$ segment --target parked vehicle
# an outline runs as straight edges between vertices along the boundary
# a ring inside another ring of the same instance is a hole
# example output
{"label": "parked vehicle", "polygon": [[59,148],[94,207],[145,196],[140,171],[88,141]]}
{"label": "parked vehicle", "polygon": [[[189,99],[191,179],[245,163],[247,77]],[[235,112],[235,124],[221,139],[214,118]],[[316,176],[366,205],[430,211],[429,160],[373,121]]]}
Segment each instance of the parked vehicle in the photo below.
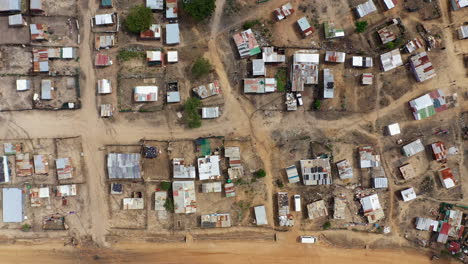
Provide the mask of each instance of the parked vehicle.
{"label": "parked vehicle", "polygon": [[303,105],[303,101],[301,93],[297,93],[296,96],[298,103],[299,106],[302,106]]}
{"label": "parked vehicle", "polygon": [[294,195],[295,211],[300,212],[301,210],[301,196],[299,194],[295,194],[297,195]]}
{"label": "parked vehicle", "polygon": [[313,236],[301,236],[300,238],[300,242],[303,243],[312,243],[312,244],[317,242],[317,237]]}

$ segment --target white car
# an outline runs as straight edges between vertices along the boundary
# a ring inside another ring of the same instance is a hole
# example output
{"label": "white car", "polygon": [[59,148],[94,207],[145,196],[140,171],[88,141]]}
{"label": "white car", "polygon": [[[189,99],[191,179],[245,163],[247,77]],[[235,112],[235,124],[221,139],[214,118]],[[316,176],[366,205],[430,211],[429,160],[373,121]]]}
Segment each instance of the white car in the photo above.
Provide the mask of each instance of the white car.
{"label": "white car", "polygon": [[300,238],[300,242],[303,243],[316,243],[317,239],[317,237],[313,236],[301,236]]}
{"label": "white car", "polygon": [[294,195],[295,211],[300,212],[301,210],[301,196],[299,194],[295,194],[297,195]]}
{"label": "white car", "polygon": [[298,103],[299,106],[302,106],[303,105],[303,101],[301,93],[297,93],[296,96]]}

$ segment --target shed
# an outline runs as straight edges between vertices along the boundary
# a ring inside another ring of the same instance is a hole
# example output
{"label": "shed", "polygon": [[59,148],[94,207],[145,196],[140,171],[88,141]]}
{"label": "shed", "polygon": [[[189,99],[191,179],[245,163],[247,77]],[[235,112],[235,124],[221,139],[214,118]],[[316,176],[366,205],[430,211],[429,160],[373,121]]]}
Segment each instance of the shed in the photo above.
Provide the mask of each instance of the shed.
{"label": "shed", "polygon": [[100,7],[103,8],[109,8],[113,7],[113,5],[112,0],[101,0],[100,3]]}
{"label": "shed", "polygon": [[60,49],[61,54],[61,58],[64,59],[75,59],[76,57],[76,52],[75,48],[71,47],[64,47]]}
{"label": "shed", "polygon": [[134,89],[134,101],[137,102],[154,102],[158,100],[158,86],[136,86]]}
{"label": "shed", "polygon": [[226,197],[235,197],[236,194],[235,191],[234,183],[227,183],[224,185],[225,193]]}
{"label": "shed", "polygon": [[177,63],[178,61],[178,51],[173,50],[171,51],[167,51],[167,62],[170,63]]}
{"label": "shed", "polygon": [[140,38],[143,40],[149,40],[156,39],[156,40],[161,38],[161,32],[162,34],[161,27],[159,24],[152,24],[149,29],[144,31],[140,33]]}
{"label": "shed", "polygon": [[34,168],[35,174],[47,175],[49,171],[49,166],[48,159],[46,155],[34,155]]}
{"label": "shed", "polygon": [[259,206],[254,207],[256,221],[256,225],[266,225],[268,224],[267,219],[265,206],[263,205]]}
{"label": "shed", "polygon": [[21,0],[0,0],[0,12],[21,12]]}
{"label": "shed", "polygon": [[344,63],[345,61],[346,54],[343,52],[330,51],[326,51],[325,57],[325,61],[327,62]]}
{"label": "shed", "polygon": [[353,168],[351,164],[348,160],[343,160],[336,163],[340,179],[345,180],[354,178],[353,177]]}
{"label": "shed", "polygon": [[42,0],[30,0],[30,11],[37,13],[43,12]]}
{"label": "shed", "polygon": [[362,85],[372,85],[373,83],[373,77],[374,77],[372,73],[364,73],[363,72],[361,81]]}
{"label": "shed", "polygon": [[42,41],[47,40],[49,39],[48,26],[45,24],[30,24],[30,28],[31,40],[34,41]]}
{"label": "shed", "polygon": [[53,99],[52,95],[52,91],[55,89],[52,86],[52,81],[50,80],[41,80],[41,99],[44,100],[51,100]]}
{"label": "shed", "polygon": [[211,119],[218,118],[220,115],[220,110],[218,106],[214,107],[202,107],[202,118],[205,119]]}
{"label": "shed", "polygon": [[373,178],[373,187],[377,189],[387,189],[388,187],[388,179],[386,178],[381,177],[377,178]]}
{"label": "shed", "polygon": [[196,213],[197,207],[196,202],[196,198],[195,185],[194,181],[173,181],[172,187],[174,203],[174,213],[183,213],[185,214]]}
{"label": "shed", "polygon": [[220,182],[209,182],[207,183],[203,183],[202,186],[202,192],[205,193],[220,193],[222,190],[222,183]]}
{"label": "shed", "polygon": [[123,210],[140,210],[144,209],[144,198],[123,198],[122,203],[123,201]]}
{"label": "shed", "polygon": [[323,98],[327,99],[332,98],[334,98],[334,76],[331,70],[329,69],[324,69],[323,72],[324,79],[322,80],[324,81],[323,88]]}
{"label": "shed", "polygon": [[19,91],[25,91],[30,89],[31,87],[31,81],[29,80],[23,79],[20,79],[16,80],[16,90]]}
{"label": "shed", "polygon": [[166,27],[166,44],[169,45],[175,45],[180,43],[179,26],[178,22],[173,24],[167,24]]}
{"label": "shed", "polygon": [[438,171],[440,181],[445,188],[448,189],[455,187],[456,183],[456,181],[453,174],[451,169],[447,167],[445,168],[443,168]]}
{"label": "shed", "polygon": [[160,51],[146,51],[146,59],[148,66],[162,66],[163,56],[162,52]]}
{"label": "shed", "polygon": [[416,198],[416,194],[413,187],[411,187],[407,189],[401,191],[402,199],[403,197],[404,202],[407,202],[412,200]]}
{"label": "shed", "polygon": [[393,8],[397,5],[398,1],[396,0],[383,0],[384,3],[387,10],[389,10]]}
{"label": "shed", "polygon": [[459,39],[464,39],[468,38],[468,25],[464,26],[460,26],[458,29],[458,33]]}
{"label": "shed", "polygon": [[120,183],[111,183],[111,188],[110,193],[113,194],[123,194],[123,185]]}
{"label": "shed", "polygon": [[101,104],[100,107],[100,113],[101,117],[112,117],[113,115],[113,109],[112,104]]}
{"label": "shed", "polygon": [[265,76],[266,74],[265,61],[262,59],[253,59],[252,62],[252,72],[253,76]]}
{"label": "shed", "polygon": [[17,188],[3,188],[3,194],[2,198],[3,206],[2,210],[3,212],[3,219],[2,219],[4,223],[21,223],[24,218],[24,200],[23,194],[21,189]]}
{"label": "shed", "polygon": [[108,94],[112,93],[112,90],[111,81],[107,79],[101,79],[97,81],[99,82],[98,83],[97,87],[98,91],[98,94]]}
{"label": "shed", "polygon": [[17,154],[22,152],[22,144],[20,143],[4,143],[4,155],[8,156]]}
{"label": "shed", "polygon": [[446,160],[447,156],[447,151],[444,143],[440,141],[431,144],[431,148],[433,153],[434,160],[438,161],[442,161]]}
{"label": "shed", "polygon": [[399,123],[394,123],[387,126],[387,131],[390,136],[392,136],[397,135],[401,133]]}
{"label": "shed", "polygon": [[100,26],[113,25],[114,23],[114,18],[112,13],[108,13],[110,14],[99,14],[94,17],[95,24],[96,26]]}
{"label": "shed", "polygon": [[0,156],[0,183],[6,183],[10,182],[11,170],[9,161],[7,156]]}
{"label": "shed", "polygon": [[181,101],[181,99],[179,91],[168,91],[167,94],[167,103],[177,103]]}
{"label": "shed", "polygon": [[285,169],[288,179],[289,183],[296,183],[300,181],[300,179],[298,171],[296,166],[295,165],[291,165],[293,166],[290,166]]}

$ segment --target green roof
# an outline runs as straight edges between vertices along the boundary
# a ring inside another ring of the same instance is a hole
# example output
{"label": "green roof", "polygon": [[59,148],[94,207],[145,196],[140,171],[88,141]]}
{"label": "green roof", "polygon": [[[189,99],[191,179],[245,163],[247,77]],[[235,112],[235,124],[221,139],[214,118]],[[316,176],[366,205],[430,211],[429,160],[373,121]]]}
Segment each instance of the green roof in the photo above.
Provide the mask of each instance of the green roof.
{"label": "green roof", "polygon": [[112,0],[101,0],[101,6],[112,6]]}
{"label": "green roof", "polygon": [[250,50],[249,52],[251,56],[261,53],[261,51],[260,47],[255,47],[255,48]]}
{"label": "green roof", "polygon": [[436,112],[434,106],[432,105],[425,108],[419,110],[418,113],[420,115],[420,119],[422,119],[435,115]]}

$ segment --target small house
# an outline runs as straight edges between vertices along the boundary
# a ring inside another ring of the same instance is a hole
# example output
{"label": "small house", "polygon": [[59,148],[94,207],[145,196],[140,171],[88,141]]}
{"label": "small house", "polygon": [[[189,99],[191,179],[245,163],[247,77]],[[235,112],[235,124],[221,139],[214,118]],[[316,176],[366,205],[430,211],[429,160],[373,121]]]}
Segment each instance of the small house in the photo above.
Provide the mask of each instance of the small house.
{"label": "small house", "polygon": [[23,14],[14,14],[16,15],[12,15],[8,16],[8,25],[12,27],[24,26],[28,25],[27,24],[22,15]]}
{"label": "small house", "polygon": [[39,188],[31,188],[29,191],[29,195],[30,199],[31,207],[40,207],[43,203],[43,199],[45,198],[49,198],[50,196],[50,191],[49,187],[43,187]]}
{"label": "small house", "polygon": [[401,55],[399,49],[395,49],[391,51],[380,55],[381,62],[382,66],[384,72],[389,71],[403,65],[403,63]]}
{"label": "small house", "polygon": [[161,26],[158,24],[152,24],[149,29],[141,32],[140,35],[140,39],[145,40],[159,40],[161,37]]}
{"label": "small house", "polygon": [[152,9],[150,10],[155,10],[159,11],[164,10],[164,0],[146,0],[146,7]]}
{"label": "small house", "polygon": [[450,0],[451,4],[453,10],[456,11],[462,8],[467,7],[468,7],[468,0]]}
{"label": "small house", "polygon": [[373,182],[373,188],[378,189],[387,189],[388,187],[388,179],[384,177],[376,177],[378,178],[373,178],[372,184]]}
{"label": "small house", "polygon": [[416,220],[416,229],[419,230],[424,231],[428,231],[437,232],[439,223],[438,221],[427,218],[417,217]]}
{"label": "small house", "polygon": [[30,157],[30,153],[17,153],[15,156],[15,162],[16,176],[21,177],[23,177],[32,176],[33,172],[33,164]]}
{"label": "small house", "polygon": [[49,50],[47,49],[42,49],[34,48],[32,49],[33,53],[33,72],[49,72],[49,56],[48,58]]}
{"label": "small house", "polygon": [[22,2],[21,0],[1,0],[0,3],[0,13],[3,12],[10,12],[8,13],[17,12],[21,12],[22,4],[21,6]]}
{"label": "small house", "polygon": [[217,80],[212,83],[210,83],[207,85],[203,85],[193,88],[192,91],[196,94],[202,99],[220,94],[221,92],[221,90],[219,86],[219,82]]}
{"label": "small house", "polygon": [[412,200],[416,198],[416,194],[413,187],[406,189],[401,191],[401,195],[404,202],[407,202]]}
{"label": "small house", "polygon": [[147,65],[150,66],[162,66],[163,57],[163,53],[160,51],[146,51],[146,57]]}
{"label": "small house", "polygon": [[367,219],[369,223],[374,223],[383,218],[384,218],[384,212],[379,201],[379,198],[377,194],[371,194],[373,195],[366,196],[360,199],[360,203],[361,203],[364,215]]}
{"label": "small house", "polygon": [[336,163],[340,179],[343,180],[352,179],[353,177],[353,168],[351,163],[347,160],[343,160]]}
{"label": "small house", "polygon": [[257,226],[262,225],[266,225],[268,224],[267,220],[266,209],[264,205],[260,205],[262,206],[258,206],[254,207],[255,217],[256,224]]}
{"label": "small house", "polygon": [[202,183],[202,192],[205,193],[218,193],[222,192],[222,183],[220,182],[210,182],[206,183]]}
{"label": "small house", "polygon": [[234,183],[227,183],[224,185],[225,193],[226,197],[235,197],[236,193],[235,192],[235,187]]}
{"label": "small house", "polygon": [[178,15],[178,5],[177,0],[166,0],[166,18],[170,20],[173,19],[177,19]]}
{"label": "small house", "polygon": [[424,51],[411,56],[409,60],[411,69],[412,69],[413,74],[418,82],[422,82],[430,79],[436,76],[435,70],[426,52]]}
{"label": "small house", "polygon": [[422,140],[418,139],[414,141],[404,146],[403,145],[402,152],[405,156],[410,157],[425,150],[424,146],[421,141]]}
{"label": "small house", "polygon": [[431,145],[432,152],[433,154],[434,160],[439,161],[445,161],[447,158],[447,151],[444,143],[440,141],[439,141],[432,144]]}
{"label": "small house", "polygon": [[3,207],[2,208],[3,217],[2,219],[3,223],[19,223],[23,222],[24,216],[24,198],[22,190],[19,188],[3,188],[2,191],[3,195],[2,196]]}
{"label": "small house", "polygon": [[425,47],[419,38],[414,38],[414,39],[409,41],[405,46],[405,49],[407,53],[411,53],[423,47]]}
{"label": "small house", "polygon": [[323,98],[326,99],[334,98],[334,76],[331,70],[329,69],[324,69],[323,72],[323,77],[324,75],[323,82],[324,80],[323,89]]}
{"label": "small house", "polygon": [[31,40],[34,41],[45,41],[49,40],[48,26],[45,24],[30,24],[30,28]]}
{"label": "small house", "polygon": [[373,147],[369,146],[366,146],[362,147],[358,147],[360,168],[367,168],[380,167],[381,164],[380,157],[375,151]]}
{"label": "small house", "polygon": [[415,169],[413,167],[410,163],[408,163],[399,167],[399,170],[402,176],[405,180],[408,180],[414,178],[416,175]]}
{"label": "small house", "polygon": [[262,50],[262,58],[265,63],[282,63],[286,62],[286,58],[285,54],[284,49],[278,49],[274,47],[263,47]]}
{"label": "small house", "polygon": [[293,166],[290,166],[285,169],[288,179],[289,183],[296,183],[300,181],[300,179],[298,171],[296,166],[295,165],[291,165]]}
{"label": "small house", "polygon": [[438,112],[444,111],[448,109],[445,99],[443,91],[439,89],[431,92],[413,100],[409,102],[409,104],[415,120],[420,120],[434,115]]}
{"label": "small house", "polygon": [[248,79],[244,79],[244,93],[254,93],[261,94],[275,92],[277,89],[277,80],[274,78],[246,78]]}
{"label": "small house", "polygon": [[217,155],[213,155],[209,156],[210,155],[197,159],[198,166],[199,178],[201,180],[209,180],[218,179],[221,177],[220,164],[220,157]]}
{"label": "small house", "polygon": [[362,85],[372,85],[373,83],[373,77],[374,77],[372,73],[363,73],[362,76],[361,81]]}
{"label": "small house", "polygon": [[167,88],[166,95],[167,103],[179,103],[181,100],[178,84],[177,82],[167,83]]}
{"label": "small house", "polygon": [[274,14],[278,22],[286,18],[294,13],[295,11],[292,6],[292,4],[288,2],[289,3],[287,3],[276,9],[275,8]]}
{"label": "small house", "polygon": [[306,17],[303,17],[298,20],[297,19],[297,23],[302,34],[304,38],[312,34],[314,31],[313,27],[310,24]]}
{"label": "small house", "polygon": [[304,185],[328,185],[332,183],[331,169],[330,164],[328,158],[318,158],[320,159],[302,160],[300,161],[301,171],[302,176]]}
{"label": "small house", "polygon": [[386,44],[395,40],[396,40],[397,37],[395,33],[388,27],[386,27],[379,29],[377,32],[382,43],[382,44]]}
{"label": "small house", "polygon": [[158,100],[158,86],[136,86],[134,89],[134,101],[137,102],[154,102]]}
{"label": "small house", "polygon": [[71,161],[71,158],[67,157],[68,158],[59,158],[55,160],[57,172],[58,179],[60,180],[71,179],[73,176],[73,169]]}
{"label": "small house", "polygon": [[464,39],[468,38],[468,25],[464,26],[460,26],[458,29],[458,33],[459,39]]}
{"label": "small house", "polygon": [[22,79],[18,79],[17,81],[16,79],[16,90],[19,91],[26,91],[31,89],[31,80]]}
{"label": "small house", "polygon": [[252,75],[255,76],[265,76],[266,74],[265,61],[262,59],[256,59],[252,60]]}
{"label": "small house", "polygon": [[185,214],[196,213],[197,209],[196,198],[195,185],[194,181],[173,181],[172,186],[173,197],[174,205],[174,213],[180,213]]}
{"label": "small house", "polygon": [[52,81],[50,80],[41,80],[41,99],[44,100],[52,100],[53,98],[53,97],[52,93],[54,89],[52,86]]}
{"label": "small house", "polygon": [[383,2],[385,6],[386,10],[389,10],[393,8],[397,5],[398,1],[396,0],[383,0]]}
{"label": "small house", "polygon": [[72,184],[68,185],[60,185],[56,187],[56,195],[57,197],[61,197],[76,196],[77,194],[77,188],[76,184]]}
{"label": "small house", "polygon": [[218,106],[214,107],[202,107],[202,118],[205,119],[211,119],[218,118],[220,115],[220,110]]}
{"label": "small house", "polygon": [[48,175],[49,170],[49,166],[48,159],[46,155],[34,155],[34,168],[35,174],[44,175]]}
{"label": "small house", "polygon": [[173,50],[171,51],[167,51],[166,55],[167,57],[167,62],[170,63],[177,63],[178,61],[178,51]]}
{"label": "small house", "polygon": [[190,164],[186,164],[184,158],[174,158],[172,162],[173,166],[173,177],[176,179],[195,179],[196,177],[196,173],[195,166],[194,166]]}
{"label": "small house", "polygon": [[95,59],[95,66],[98,67],[104,67],[112,65],[113,63],[110,56],[109,55],[105,55],[100,53],[97,53]]}
{"label": "small house", "polygon": [[30,10],[32,13],[39,14],[44,12],[43,6],[42,4],[42,0],[30,0]]}
{"label": "small house", "polygon": [[324,200],[320,200],[315,202],[314,202],[307,205],[308,215],[308,219],[312,220],[318,218],[328,216],[328,211],[326,206]]}
{"label": "small house", "polygon": [[343,29],[337,29],[334,24],[327,21],[325,22],[324,23],[324,30],[325,38],[328,39],[343,37],[345,36],[345,34]]}
{"label": "small house", "polygon": [[101,14],[95,15],[94,20],[95,25],[98,26],[107,26],[112,25],[115,23],[114,18],[114,14],[110,13],[108,14]]}
{"label": "small house", "polygon": [[204,228],[220,228],[231,227],[231,219],[230,214],[209,214],[207,215],[202,215],[201,218],[201,227]]}
{"label": "small house", "polygon": [[356,6],[356,11],[358,18],[361,18],[366,16],[372,13],[377,11],[377,7],[375,5],[372,0],[368,0],[368,1],[363,3]]}
{"label": "small house", "polygon": [[241,59],[256,55],[257,54],[261,53],[261,50],[259,45],[256,39],[254,34],[251,29],[250,29],[243,31],[232,36],[236,45]]}
{"label": "small house", "polygon": [[455,187],[456,183],[456,181],[453,174],[451,169],[447,167],[445,168],[443,168],[438,171],[439,178],[443,186],[447,189],[449,189]]}
{"label": "small house", "polygon": [[325,60],[327,62],[342,63],[346,62],[345,61],[346,54],[343,52],[330,51],[326,51]]}
{"label": "small house", "polygon": [[401,132],[400,128],[399,123],[394,123],[389,125],[388,124],[387,129],[388,135],[392,136],[400,134]]}
{"label": "small house", "polygon": [[101,104],[100,107],[100,116],[104,118],[111,117],[113,116],[113,109],[112,104]]}
{"label": "small house", "polygon": [[113,35],[96,35],[95,40],[95,46],[96,50],[103,49],[107,49],[112,47],[115,46],[116,42],[115,36]]}
{"label": "small house", "polygon": [[175,24],[167,24],[166,27],[166,44],[169,45],[175,45],[180,43],[180,37],[179,28],[179,24],[177,23],[173,23]]}
{"label": "small house", "polygon": [[122,199],[123,205],[123,210],[143,210],[144,208],[144,198],[124,198]]}
{"label": "small house", "polygon": [[291,89],[293,92],[297,92],[304,91],[304,86],[312,84],[318,84],[319,74],[318,68],[319,62],[319,55],[316,51],[310,50],[299,50],[294,53],[293,58],[293,62],[292,67],[290,71]]}
{"label": "small house", "polygon": [[108,94],[112,93],[112,88],[111,81],[107,79],[100,79],[99,81],[98,79],[97,91],[98,89],[98,94]]}
{"label": "small house", "polygon": [[126,179],[130,180],[141,179],[141,166],[140,162],[141,154],[139,153],[109,153],[107,156],[107,172],[110,179]]}
{"label": "small house", "polygon": [[373,61],[372,57],[352,56],[352,65],[353,67],[357,67],[366,68],[373,67]]}

